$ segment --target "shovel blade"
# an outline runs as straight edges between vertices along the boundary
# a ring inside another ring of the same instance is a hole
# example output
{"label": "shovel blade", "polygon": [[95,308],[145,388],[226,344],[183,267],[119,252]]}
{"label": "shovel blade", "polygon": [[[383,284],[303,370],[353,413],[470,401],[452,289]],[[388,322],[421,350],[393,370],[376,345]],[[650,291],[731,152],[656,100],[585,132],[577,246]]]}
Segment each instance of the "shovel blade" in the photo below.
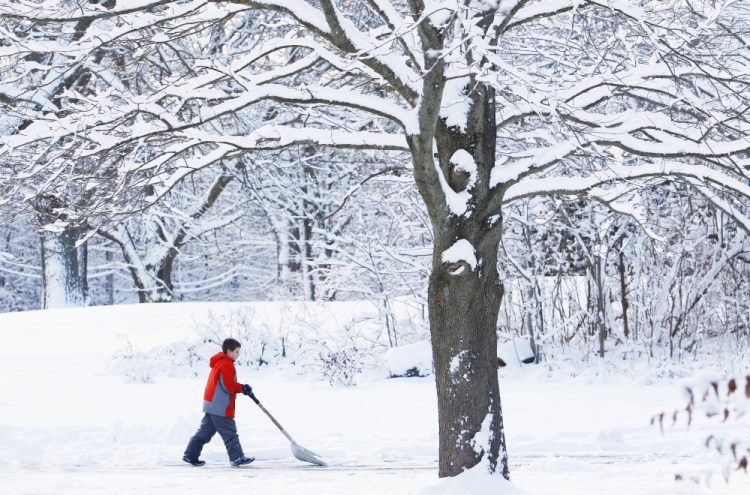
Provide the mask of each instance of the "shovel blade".
{"label": "shovel blade", "polygon": [[314,464],[320,466],[328,466],[324,461],[320,459],[318,455],[311,451],[301,446],[295,442],[292,442],[291,446],[293,455],[298,459],[302,461]]}

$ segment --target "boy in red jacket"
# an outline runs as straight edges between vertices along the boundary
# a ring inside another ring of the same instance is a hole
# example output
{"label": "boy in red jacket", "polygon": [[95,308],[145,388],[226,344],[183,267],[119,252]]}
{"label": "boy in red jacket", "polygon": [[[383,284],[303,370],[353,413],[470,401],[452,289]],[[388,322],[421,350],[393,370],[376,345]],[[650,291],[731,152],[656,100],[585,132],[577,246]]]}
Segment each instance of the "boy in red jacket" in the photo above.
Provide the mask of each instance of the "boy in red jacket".
{"label": "boy in red jacket", "polygon": [[252,392],[252,388],[246,384],[241,384],[237,382],[234,363],[240,355],[241,344],[236,339],[228,338],[222,343],[222,352],[216,354],[210,360],[211,371],[209,375],[204,394],[203,411],[205,413],[197,433],[190,439],[182,460],[194,466],[202,466],[206,462],[199,459],[203,447],[218,432],[225,444],[230,461],[233,466],[239,466],[253,462],[254,458],[245,456],[239,441],[236,425],[234,418],[236,393],[242,393],[249,396]]}

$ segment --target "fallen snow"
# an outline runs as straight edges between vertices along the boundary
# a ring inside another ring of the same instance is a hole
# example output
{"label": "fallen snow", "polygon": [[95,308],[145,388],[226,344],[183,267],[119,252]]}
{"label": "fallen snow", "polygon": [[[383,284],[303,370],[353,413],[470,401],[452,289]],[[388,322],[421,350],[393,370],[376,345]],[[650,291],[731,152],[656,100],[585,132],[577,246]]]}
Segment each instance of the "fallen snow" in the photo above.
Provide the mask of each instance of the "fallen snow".
{"label": "fallen snow", "polygon": [[387,351],[386,356],[389,372],[391,376],[405,376],[409,372],[415,369],[419,376],[426,376],[431,375],[433,371],[431,344],[427,341],[421,341],[415,343],[392,348]]}
{"label": "fallen snow", "polygon": [[[202,456],[209,464],[195,469],[179,461],[187,441],[199,424],[206,370],[199,366],[198,376],[176,373],[159,366],[152,367],[150,384],[128,379],[113,358],[129,342],[143,353],[158,349],[157,362],[170,363],[169,349],[202,339],[195,324],[217,322],[243,307],[253,322],[266,322],[272,332],[281,332],[290,321],[318,321],[326,306],[276,303],[238,304],[177,303],[0,314],[0,494],[43,495],[129,494],[154,495],[244,491],[266,495],[324,494],[392,495],[522,494],[588,495],[747,494],[750,487],[750,476],[733,474],[728,485],[721,479],[717,455],[703,446],[718,422],[696,415],[690,428],[683,422],[665,426],[664,436],[649,421],[655,414],[683,406],[681,378],[659,378],[659,362],[592,361],[586,365],[561,359],[542,364],[499,370],[504,419],[512,482],[475,468],[454,479],[437,480],[437,415],[434,377],[389,379],[383,349],[381,366],[366,371],[354,387],[333,387],[305,366],[238,368],[239,381],[251,383],[258,397],[300,445],[316,452],[331,465],[327,468],[311,467],[293,458],[287,441],[252,401],[238,397],[237,425],[246,454],[258,457],[256,463],[241,469],[228,467],[224,446],[218,437],[208,444]],[[371,311],[372,304],[335,305],[325,326],[331,343],[348,338],[343,321]],[[673,481],[675,473],[715,473],[710,487]],[[695,363],[695,368],[712,369],[725,361],[718,355],[714,361]],[[747,422],[737,423],[735,433],[747,435]],[[675,374],[685,376],[689,370],[682,367]]]}
{"label": "fallen snow", "polygon": [[499,341],[497,347],[497,356],[502,359],[508,367],[518,367],[522,366],[524,360],[534,357],[534,354],[529,343],[528,339],[514,339],[503,342]]}
{"label": "fallen snow", "polygon": [[472,469],[454,478],[449,478],[443,479],[419,491],[417,495],[454,495],[458,494],[475,495],[493,494],[508,495],[520,495],[527,492],[520,490],[500,476],[492,476],[480,469]]}

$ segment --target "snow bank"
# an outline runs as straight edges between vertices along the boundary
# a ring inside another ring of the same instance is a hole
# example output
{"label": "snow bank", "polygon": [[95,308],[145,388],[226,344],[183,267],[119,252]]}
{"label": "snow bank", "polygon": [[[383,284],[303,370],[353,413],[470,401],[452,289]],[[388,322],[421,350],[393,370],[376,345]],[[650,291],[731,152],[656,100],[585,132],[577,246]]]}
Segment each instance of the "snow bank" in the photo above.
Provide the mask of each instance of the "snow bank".
{"label": "snow bank", "polygon": [[432,359],[432,351],[430,342],[426,341],[422,341],[413,344],[401,346],[389,349],[386,354],[386,358],[391,377],[410,376],[427,376],[432,375],[433,370]]}
{"label": "snow bank", "polygon": [[482,462],[476,467],[466,471],[458,476],[450,478],[443,478],[436,483],[425,487],[418,491],[415,495],[487,495],[491,494],[514,495],[521,495],[525,493],[506,480],[500,474],[489,474]]}
{"label": "snow bank", "polygon": [[[357,359],[356,378],[350,372],[345,384],[353,384],[362,372],[385,373],[383,356],[388,345],[382,312],[376,304],[352,301],[327,303],[282,302],[226,303],[173,303],[162,308],[156,305],[130,305],[4,314],[0,315],[0,330],[3,344],[0,348],[0,357],[52,357],[88,354],[94,349],[107,354],[107,371],[122,378],[127,383],[154,383],[163,377],[190,378],[202,375],[208,359],[226,337],[235,337],[244,344],[238,365],[257,369],[266,365],[277,369],[292,369],[311,378],[330,378],[349,362],[333,359],[345,355]],[[412,341],[421,337],[419,309],[392,301],[399,338],[403,341]],[[45,343],[41,347],[25,345],[36,341]],[[48,324],[62,330],[50,333]],[[14,326],[25,330],[13,331]]]}
{"label": "snow bank", "polygon": [[498,342],[497,349],[497,356],[505,362],[506,367],[519,367],[525,362],[534,358],[534,354],[529,342],[528,339],[515,339],[504,342]]}

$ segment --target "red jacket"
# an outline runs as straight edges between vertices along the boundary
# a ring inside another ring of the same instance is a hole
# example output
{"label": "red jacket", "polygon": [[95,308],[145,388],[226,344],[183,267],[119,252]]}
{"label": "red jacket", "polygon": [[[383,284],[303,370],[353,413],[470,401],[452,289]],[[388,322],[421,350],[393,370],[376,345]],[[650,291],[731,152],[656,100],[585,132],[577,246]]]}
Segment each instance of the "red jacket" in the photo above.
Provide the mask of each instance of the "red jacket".
{"label": "red jacket", "polygon": [[234,417],[235,413],[235,402],[236,394],[242,392],[242,385],[237,382],[236,371],[233,361],[223,352],[219,352],[211,358],[209,363],[211,368],[204,394],[204,398],[203,411],[210,414],[228,417]]}

